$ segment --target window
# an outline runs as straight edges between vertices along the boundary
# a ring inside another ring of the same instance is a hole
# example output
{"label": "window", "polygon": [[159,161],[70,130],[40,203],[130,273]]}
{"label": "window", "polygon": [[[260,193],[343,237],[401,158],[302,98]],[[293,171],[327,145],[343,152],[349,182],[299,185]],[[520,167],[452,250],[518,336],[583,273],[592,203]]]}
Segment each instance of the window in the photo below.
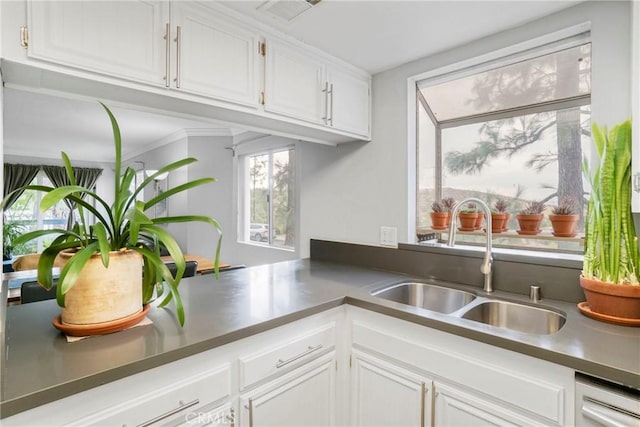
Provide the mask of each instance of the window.
{"label": "window", "polygon": [[241,160],[244,178],[241,182],[244,182],[243,189],[244,197],[241,197],[241,209],[242,214],[241,229],[242,240],[254,243],[289,249],[295,249],[296,240],[295,153],[294,148],[285,148],[262,153],[243,156]]}
{"label": "window", "polygon": [[[40,203],[43,193],[32,190],[26,190],[11,207],[9,210],[5,211],[6,222],[19,224],[22,232],[45,229],[66,228],[69,209],[64,202],[60,201],[56,205],[45,212],[40,212]],[[31,253],[42,252],[54,238],[50,235],[13,248],[13,254],[18,255]],[[52,184],[43,171],[40,171],[30,185],[39,185],[52,186]]]}
{"label": "window", "polygon": [[[581,252],[579,238],[583,231],[582,214],[586,208],[589,188],[582,176],[582,160],[590,157],[590,102],[591,46],[585,34],[570,40],[564,41],[517,57],[502,59],[479,70],[467,70],[418,82],[416,91],[417,101],[417,178],[416,223],[418,231],[431,228],[430,214],[432,203],[450,197],[458,201],[468,197],[475,197],[485,201],[491,208],[497,199],[507,200],[511,217],[508,223],[508,232],[494,234],[495,245]],[[578,204],[579,233],[576,239],[553,239],[547,215],[542,225],[543,232],[534,238],[527,238],[516,233],[518,226],[515,216],[529,201],[545,202],[545,214],[551,213],[551,208],[567,197],[574,199]],[[458,233],[458,241],[483,242],[484,236]]]}

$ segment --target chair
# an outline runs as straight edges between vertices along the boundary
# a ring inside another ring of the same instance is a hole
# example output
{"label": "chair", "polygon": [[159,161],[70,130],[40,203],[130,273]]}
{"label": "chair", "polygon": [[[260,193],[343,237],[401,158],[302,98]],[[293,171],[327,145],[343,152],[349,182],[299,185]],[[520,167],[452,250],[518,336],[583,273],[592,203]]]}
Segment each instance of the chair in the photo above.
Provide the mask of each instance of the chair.
{"label": "chair", "polygon": [[[186,261],[185,271],[182,277],[191,277],[195,276],[197,269],[198,265],[198,261]],[[165,265],[168,267],[173,277],[175,278],[177,273],[177,265],[173,262],[167,262]]]}
{"label": "chair", "polygon": [[56,298],[56,288],[57,286],[55,282],[51,290],[47,290],[40,285],[37,281],[28,281],[21,284],[21,292],[20,296],[21,304],[29,303]]}
{"label": "chair", "polygon": [[[153,251],[155,247],[152,239],[151,239],[146,236],[140,235],[138,239],[138,243],[142,244],[150,250]],[[160,256],[166,256],[170,255],[169,252],[165,246],[160,243],[159,248]]]}

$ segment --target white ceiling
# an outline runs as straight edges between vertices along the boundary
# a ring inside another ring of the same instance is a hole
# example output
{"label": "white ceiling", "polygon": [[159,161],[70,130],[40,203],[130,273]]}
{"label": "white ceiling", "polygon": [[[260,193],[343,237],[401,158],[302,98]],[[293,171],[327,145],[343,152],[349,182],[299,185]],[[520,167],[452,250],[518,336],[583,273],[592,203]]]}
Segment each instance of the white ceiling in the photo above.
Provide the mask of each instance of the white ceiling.
{"label": "white ceiling", "polygon": [[453,0],[324,0],[289,22],[264,11],[266,1],[230,0],[222,3],[313,46],[318,48],[374,74],[423,57],[467,43],[471,41],[515,27],[582,2],[561,0],[500,0],[496,1],[476,0],[457,1]]}
{"label": "white ceiling", "polygon": [[[257,9],[264,1],[233,0],[223,2],[238,11],[368,71],[373,74],[522,24],[575,4],[580,1],[527,1],[515,0],[493,1],[476,0],[458,1],[431,1],[322,0],[319,4],[288,22]],[[4,109],[4,153],[8,154],[59,159],[62,146],[72,159],[90,161],[113,161],[113,144],[110,126],[102,109],[97,103],[5,88]],[[224,132],[219,123],[166,116],[112,106],[121,127],[123,136],[123,151],[126,158],[167,142],[171,137],[185,129],[208,129],[214,132]]]}

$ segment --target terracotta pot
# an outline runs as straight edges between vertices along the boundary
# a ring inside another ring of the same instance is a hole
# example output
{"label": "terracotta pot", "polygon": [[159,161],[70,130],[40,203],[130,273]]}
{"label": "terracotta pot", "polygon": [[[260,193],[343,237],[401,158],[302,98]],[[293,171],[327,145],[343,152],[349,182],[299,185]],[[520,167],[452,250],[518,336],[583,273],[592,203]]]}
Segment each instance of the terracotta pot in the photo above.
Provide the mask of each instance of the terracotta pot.
{"label": "terracotta pot", "polygon": [[520,234],[529,235],[536,235],[541,232],[540,225],[544,217],[544,214],[530,214],[532,215],[517,214],[516,217],[518,221],[520,229],[516,231]]}
{"label": "terracotta pot", "polygon": [[458,214],[459,226],[460,231],[473,231],[476,229],[475,226],[478,216],[477,212],[470,213],[466,212],[461,212]]}
{"label": "terracotta pot", "polygon": [[430,215],[431,217],[432,229],[441,230],[448,229],[450,221],[450,212],[431,212]]}
{"label": "terracotta pot", "polygon": [[505,227],[505,225],[507,218],[507,214],[505,213],[492,213],[491,217],[492,227],[492,232],[495,233],[501,233]]}
{"label": "terracotta pot", "polygon": [[588,279],[580,275],[580,284],[585,294],[589,308],[593,312],[608,316],[626,319],[640,319],[640,286],[625,285],[609,283],[594,279]]}
{"label": "terracotta pot", "polygon": [[[74,286],[65,295],[65,306],[62,310],[61,319],[63,324],[88,325],[109,322],[136,314],[142,310],[142,256],[134,251],[112,251],[110,255],[109,268],[104,267],[99,254],[92,256],[82,270]],[[61,253],[63,258],[70,258],[73,253]]]}
{"label": "terracotta pot", "polygon": [[577,235],[575,228],[577,223],[579,219],[579,215],[556,215],[550,214],[549,218],[552,224],[553,231],[553,235],[559,237],[573,237]]}
{"label": "terracotta pot", "polygon": [[507,231],[509,230],[508,225],[509,220],[511,216],[510,213],[505,213],[506,217],[505,218],[504,225],[501,231]]}
{"label": "terracotta pot", "polygon": [[482,228],[482,224],[484,217],[485,216],[483,212],[477,212],[478,216],[475,222],[474,227],[476,230],[480,230]]}

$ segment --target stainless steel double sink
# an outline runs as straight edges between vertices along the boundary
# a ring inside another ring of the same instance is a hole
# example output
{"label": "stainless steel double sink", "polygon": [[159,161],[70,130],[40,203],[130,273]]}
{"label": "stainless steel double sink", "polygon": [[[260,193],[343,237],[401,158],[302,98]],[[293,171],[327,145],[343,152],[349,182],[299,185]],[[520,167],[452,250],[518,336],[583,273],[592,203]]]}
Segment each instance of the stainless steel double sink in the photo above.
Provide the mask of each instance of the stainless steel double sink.
{"label": "stainless steel double sink", "polygon": [[430,283],[414,282],[402,282],[371,291],[371,295],[387,300],[406,305],[413,306],[505,329],[528,333],[545,335],[552,334],[560,330],[566,322],[566,316],[556,311],[541,307],[491,298],[481,297],[471,292]]}

